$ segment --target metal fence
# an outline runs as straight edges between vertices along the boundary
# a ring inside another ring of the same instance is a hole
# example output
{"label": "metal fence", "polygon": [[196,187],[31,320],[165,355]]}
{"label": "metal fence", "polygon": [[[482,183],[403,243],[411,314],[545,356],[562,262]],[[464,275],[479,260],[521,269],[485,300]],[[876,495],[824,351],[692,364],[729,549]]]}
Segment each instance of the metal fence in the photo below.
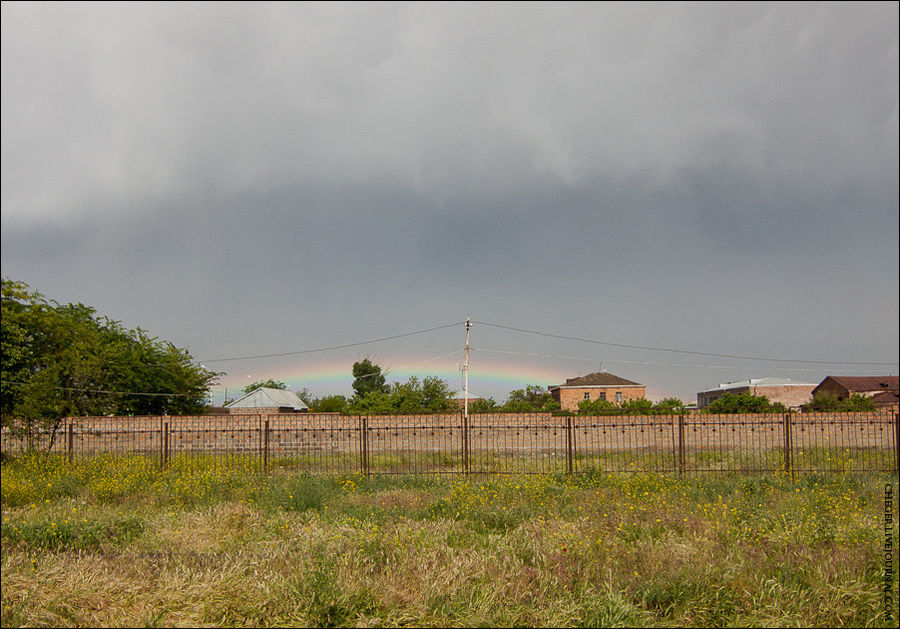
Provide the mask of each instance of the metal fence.
{"label": "metal fence", "polygon": [[728,473],[892,472],[898,470],[898,413],[874,413],[801,413],[734,415],[683,414],[677,415],[645,415],[556,416],[548,413],[463,415],[353,416],[326,414],[65,418],[53,429],[28,429],[20,423],[2,428],[2,451],[8,455],[32,449],[61,454],[70,460],[98,455],[117,456],[143,455],[155,458],[161,466],[182,466],[237,463],[262,471],[286,468],[324,475],[365,474],[573,474],[581,472],[652,472],[678,474]]}

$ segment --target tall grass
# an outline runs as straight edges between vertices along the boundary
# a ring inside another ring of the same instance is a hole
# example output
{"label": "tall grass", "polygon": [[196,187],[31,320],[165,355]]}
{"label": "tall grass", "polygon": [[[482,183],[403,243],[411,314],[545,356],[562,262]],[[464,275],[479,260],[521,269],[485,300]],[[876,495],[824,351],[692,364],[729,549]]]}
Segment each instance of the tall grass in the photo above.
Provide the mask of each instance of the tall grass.
{"label": "tall grass", "polygon": [[897,626],[895,552],[893,614],[886,617],[881,594],[884,486],[897,477],[846,475],[790,477],[721,475],[695,478],[637,473],[466,477],[409,476],[320,478],[281,470],[262,475],[236,458],[226,465],[215,459],[162,469],[153,460],[100,458],[74,461],[24,456],[2,465],[2,625],[231,626],[237,625],[416,626]]}

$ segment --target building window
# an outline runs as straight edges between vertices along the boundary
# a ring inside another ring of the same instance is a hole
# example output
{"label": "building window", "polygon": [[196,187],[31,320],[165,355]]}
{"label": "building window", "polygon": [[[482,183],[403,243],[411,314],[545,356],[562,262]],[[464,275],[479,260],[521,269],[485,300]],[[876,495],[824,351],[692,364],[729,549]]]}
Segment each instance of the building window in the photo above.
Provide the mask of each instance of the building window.
{"label": "building window", "polygon": [[586,392],[582,395],[584,395],[584,400],[590,400],[590,393],[588,392]]}
{"label": "building window", "polygon": [[606,401],[606,392],[600,392],[599,395],[599,399]]}
{"label": "building window", "polygon": [[623,397],[622,392],[616,392],[615,396],[616,398],[616,402],[617,404],[621,404],[623,400]]}

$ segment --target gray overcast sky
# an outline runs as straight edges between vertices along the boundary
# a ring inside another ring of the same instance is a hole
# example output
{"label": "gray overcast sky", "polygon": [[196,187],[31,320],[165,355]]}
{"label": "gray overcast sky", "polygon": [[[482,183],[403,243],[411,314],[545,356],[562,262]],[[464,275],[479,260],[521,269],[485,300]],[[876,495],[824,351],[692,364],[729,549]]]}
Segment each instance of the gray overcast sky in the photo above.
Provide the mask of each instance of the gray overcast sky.
{"label": "gray overcast sky", "polygon": [[219,390],[269,376],[317,392],[349,393],[351,362],[368,354],[392,370],[393,377],[440,375],[456,386],[466,336],[462,326],[343,350],[239,361],[213,359],[314,349],[473,320],[622,344],[796,360],[860,361],[887,365],[784,363],[638,350],[528,334],[475,323],[472,329],[471,389],[502,401],[511,388],[560,382],[601,368],[646,384],[651,398],[673,395],[692,401],[697,391],[731,380],[775,375],[814,383],[833,373],[898,373],[898,3],[655,4],[629,3],[30,4],[2,3],[2,273],[60,302],[80,302],[183,347],[224,375]]}

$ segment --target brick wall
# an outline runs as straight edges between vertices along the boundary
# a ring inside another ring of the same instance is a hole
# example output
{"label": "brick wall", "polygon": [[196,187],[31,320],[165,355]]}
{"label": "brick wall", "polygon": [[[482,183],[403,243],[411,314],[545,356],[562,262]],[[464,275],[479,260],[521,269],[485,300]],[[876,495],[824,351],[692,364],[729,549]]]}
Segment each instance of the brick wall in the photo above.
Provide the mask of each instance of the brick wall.
{"label": "brick wall", "polygon": [[805,385],[782,385],[762,386],[750,385],[726,389],[717,389],[698,393],[698,407],[704,408],[726,393],[737,395],[748,393],[754,395],[767,397],[771,403],[780,403],[789,408],[797,409],[802,405],[812,401],[812,390],[817,386],[812,384]]}
{"label": "brick wall", "polygon": [[[155,456],[163,450],[163,435],[168,434],[168,451],[171,456],[194,453],[229,453],[260,454],[264,441],[264,428],[268,422],[268,451],[271,456],[302,455],[328,462],[330,457],[357,457],[361,446],[361,426],[366,425],[367,449],[370,454],[412,451],[428,456],[443,452],[458,453],[462,447],[464,419],[461,414],[365,417],[302,413],[261,416],[139,417],[66,418],[54,438],[53,452],[65,453],[69,447],[68,425],[72,424],[71,445],[74,456],[102,453],[147,453]],[[566,454],[567,424],[571,422],[576,451],[583,454],[611,451],[673,451],[679,436],[679,416],[594,416],[558,417],[545,413],[525,414],[471,414],[466,433],[471,451],[533,455],[546,452],[558,457]],[[889,413],[795,413],[791,415],[793,448],[798,452],[815,447],[894,450],[894,415]],[[781,413],[748,415],[712,415],[696,413],[685,414],[681,432],[687,450],[750,450],[781,449],[784,444],[784,417]],[[2,428],[2,451],[19,451],[26,445],[6,428]],[[50,436],[37,433],[35,446],[45,449]]]}
{"label": "brick wall", "polygon": [[593,386],[589,387],[560,387],[557,391],[559,396],[558,400],[563,410],[578,411],[578,406],[585,398],[586,393],[592,402],[601,398],[601,393],[605,393],[605,399],[613,404],[617,404],[617,393],[621,393],[622,402],[643,398],[646,394],[646,388],[642,386]]}

